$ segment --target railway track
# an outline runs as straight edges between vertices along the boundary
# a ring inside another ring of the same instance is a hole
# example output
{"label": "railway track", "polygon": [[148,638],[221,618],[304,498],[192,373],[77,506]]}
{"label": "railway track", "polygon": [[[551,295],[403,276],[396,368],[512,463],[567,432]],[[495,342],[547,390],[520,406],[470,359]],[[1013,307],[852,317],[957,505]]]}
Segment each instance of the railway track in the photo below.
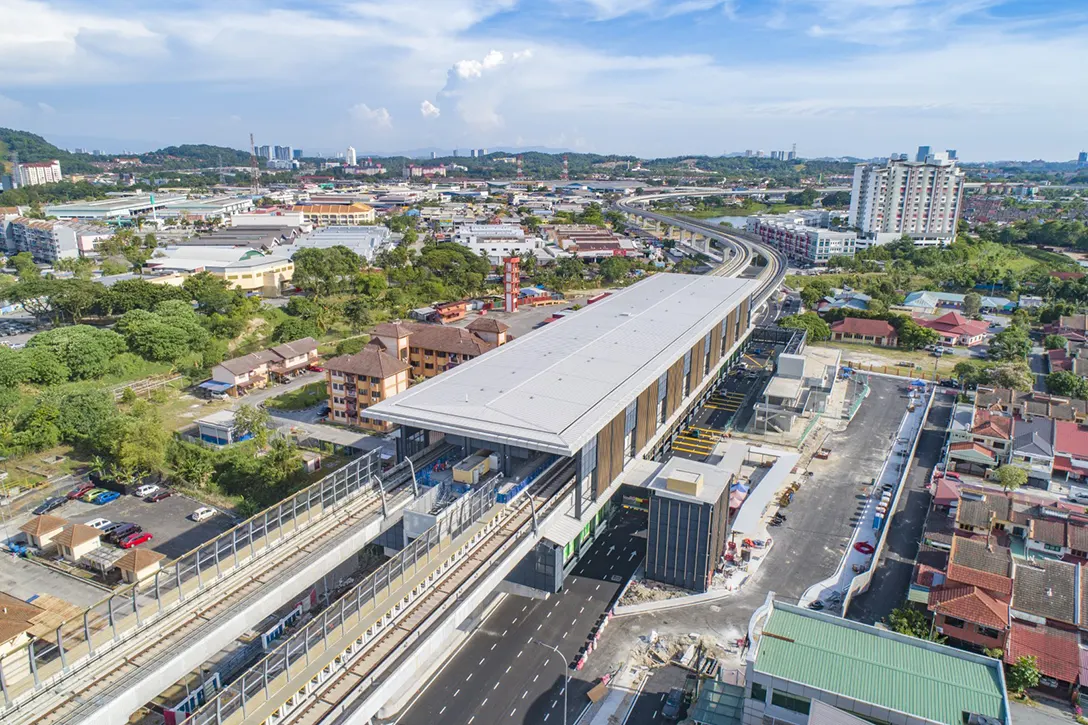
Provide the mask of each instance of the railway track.
{"label": "railway track", "polygon": [[[185,642],[224,617],[251,605],[274,580],[291,576],[308,566],[312,555],[335,545],[337,541],[350,535],[354,527],[383,511],[383,497],[376,492],[362,496],[339,515],[320,519],[309,527],[310,535],[298,538],[298,544],[285,544],[278,554],[262,558],[251,565],[242,567],[209,586],[191,599],[195,607],[178,611],[144,629],[130,647],[112,650],[100,659],[78,669],[75,674],[94,671],[94,679],[87,682],[75,682],[62,689],[56,684],[4,715],[4,722],[19,725],[30,723],[47,725],[79,722],[92,715],[101,703],[111,700],[145,669],[161,664],[186,646]],[[411,474],[406,470],[399,472],[385,493],[385,507],[395,506],[412,497]],[[443,455],[443,450],[438,448],[418,463],[420,468],[426,467]],[[53,702],[43,706],[43,698],[55,697]]]}
{"label": "railway track", "polygon": [[[387,631],[335,677],[320,688],[302,708],[265,721],[288,725],[316,725],[342,706],[357,688],[365,684],[405,642],[434,616],[443,612],[445,603],[456,595],[462,585],[474,579],[491,564],[496,552],[525,532],[535,510],[537,517],[545,515],[558,505],[574,475],[574,463],[565,463],[554,473],[529,492],[503,522],[476,545],[475,549],[436,586],[412,605],[401,618],[390,626]],[[195,718],[196,723],[215,722],[200,719],[200,711]]]}

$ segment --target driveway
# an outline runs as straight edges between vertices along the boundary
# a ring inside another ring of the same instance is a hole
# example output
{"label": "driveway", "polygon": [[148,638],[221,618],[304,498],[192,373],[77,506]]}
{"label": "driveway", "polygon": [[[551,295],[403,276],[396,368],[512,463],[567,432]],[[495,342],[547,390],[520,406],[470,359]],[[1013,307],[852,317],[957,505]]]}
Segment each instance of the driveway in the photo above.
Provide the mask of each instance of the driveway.
{"label": "driveway", "polygon": [[285,384],[274,384],[270,387],[258,390],[236,399],[232,403],[232,408],[236,409],[244,405],[256,406],[270,399],[298,389],[308,384],[319,381],[324,379],[324,373],[310,372],[308,371]]}
{"label": "driveway", "polygon": [[1029,358],[1029,366],[1034,379],[1034,385],[1033,389],[1037,392],[1047,392],[1045,380],[1048,366],[1044,352],[1042,348],[1037,347],[1033,348]]}

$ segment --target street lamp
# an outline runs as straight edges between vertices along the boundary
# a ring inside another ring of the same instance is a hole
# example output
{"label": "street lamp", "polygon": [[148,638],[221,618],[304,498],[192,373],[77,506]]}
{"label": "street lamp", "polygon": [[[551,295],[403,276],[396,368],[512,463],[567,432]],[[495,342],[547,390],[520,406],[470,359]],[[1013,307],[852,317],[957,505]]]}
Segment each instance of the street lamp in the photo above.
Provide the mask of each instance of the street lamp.
{"label": "street lamp", "polygon": [[416,477],[416,473],[413,462],[410,455],[406,456],[406,460],[409,465],[411,473],[412,478],[413,494],[417,499],[419,495],[418,484]]}
{"label": "street lamp", "polygon": [[567,725],[568,711],[568,694],[570,678],[568,662],[560,651],[557,646],[548,644],[536,639],[532,639],[535,643],[553,651],[557,654],[560,659],[561,665],[564,669],[565,680],[563,688],[564,703],[563,716],[563,724]]}

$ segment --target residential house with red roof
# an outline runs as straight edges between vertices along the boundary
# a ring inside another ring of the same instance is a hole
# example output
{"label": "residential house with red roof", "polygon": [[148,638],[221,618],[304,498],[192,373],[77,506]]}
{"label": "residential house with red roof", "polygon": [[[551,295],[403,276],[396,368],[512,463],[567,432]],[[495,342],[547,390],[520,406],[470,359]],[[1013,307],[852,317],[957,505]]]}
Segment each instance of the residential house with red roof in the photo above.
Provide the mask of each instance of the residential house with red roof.
{"label": "residential house with red roof", "polygon": [[951,428],[949,435],[950,443],[948,457],[950,464],[959,472],[985,476],[990,470],[1007,462],[1011,451],[1013,423],[1012,418],[1000,412],[995,412],[985,408],[975,408],[970,424]]}
{"label": "residential house with red roof", "polygon": [[848,342],[860,342],[883,347],[894,347],[898,345],[897,331],[891,324],[883,320],[847,317],[834,323],[830,327],[833,340]]}
{"label": "residential house with red roof", "polygon": [[1056,421],[1054,450],[1053,473],[1067,481],[1078,483],[1084,482],[1088,477],[1088,426],[1082,425],[1072,421]]}
{"label": "residential house with red roof", "polygon": [[953,311],[933,319],[925,319],[919,318],[914,321],[920,325],[936,331],[944,344],[955,346],[972,346],[982,343],[985,339],[989,326],[986,322],[967,319],[961,312]]}

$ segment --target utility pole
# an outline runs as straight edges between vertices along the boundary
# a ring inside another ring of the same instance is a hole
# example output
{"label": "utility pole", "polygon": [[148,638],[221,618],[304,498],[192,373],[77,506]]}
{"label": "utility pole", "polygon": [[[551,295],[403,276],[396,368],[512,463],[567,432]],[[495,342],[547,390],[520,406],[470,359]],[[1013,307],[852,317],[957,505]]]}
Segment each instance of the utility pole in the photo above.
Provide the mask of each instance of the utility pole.
{"label": "utility pole", "polygon": [[251,160],[251,193],[256,197],[259,193],[259,171],[258,162],[255,151],[254,133],[250,133]]}
{"label": "utility pole", "polygon": [[563,668],[565,679],[563,690],[564,699],[563,718],[563,725],[567,725],[568,711],[568,702],[567,702],[570,678],[568,661],[564,658],[557,646],[547,644],[539,640],[533,639],[535,643],[553,651],[557,654],[560,659],[560,664]]}

